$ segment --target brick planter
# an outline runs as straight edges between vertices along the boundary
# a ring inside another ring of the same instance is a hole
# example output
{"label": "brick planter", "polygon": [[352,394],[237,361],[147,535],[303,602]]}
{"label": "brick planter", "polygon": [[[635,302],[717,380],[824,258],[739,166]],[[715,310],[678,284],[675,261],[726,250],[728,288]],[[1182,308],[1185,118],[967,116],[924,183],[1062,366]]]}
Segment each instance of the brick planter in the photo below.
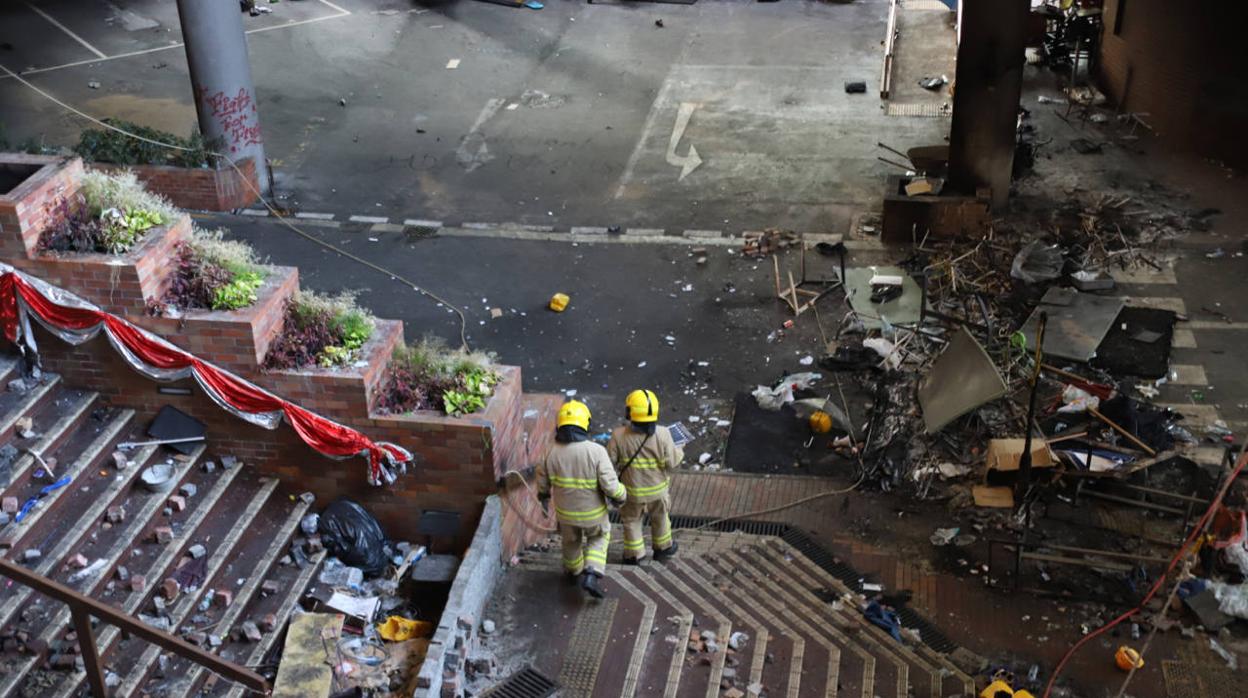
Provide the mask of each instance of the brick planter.
{"label": "brick planter", "polygon": [[0,256],[10,263],[36,254],[39,237],[46,228],[59,222],[53,218],[55,211],[62,201],[75,195],[80,187],[79,180],[83,171],[82,161],[76,158],[69,160],[60,157],[28,155],[13,153],[0,153]]}
{"label": "brick planter", "polygon": [[156,165],[134,165],[122,166],[105,163],[89,163],[89,168],[110,172],[131,170],[148,190],[165,197],[177,207],[190,210],[219,211],[230,211],[248,206],[257,200],[256,192],[259,188],[254,162],[250,157],[237,163],[238,171],[228,165],[221,169],[207,168],[186,168]]}
{"label": "brick planter", "polygon": [[68,289],[108,311],[132,317],[145,315],[148,300],[158,300],[163,296],[175,267],[175,246],[190,237],[191,219],[184,214],[167,226],[151,228],[140,243],[123,255],[91,253],[42,253],[32,258],[18,257],[11,259],[12,264],[55,285]]}
{"label": "brick planter", "polygon": [[257,292],[257,301],[249,307],[231,311],[185,310],[181,317],[131,317],[132,321],[157,334],[199,357],[242,375],[256,374],[272,342],[282,329],[286,302],[299,287],[298,268],[267,266],[265,282]]}

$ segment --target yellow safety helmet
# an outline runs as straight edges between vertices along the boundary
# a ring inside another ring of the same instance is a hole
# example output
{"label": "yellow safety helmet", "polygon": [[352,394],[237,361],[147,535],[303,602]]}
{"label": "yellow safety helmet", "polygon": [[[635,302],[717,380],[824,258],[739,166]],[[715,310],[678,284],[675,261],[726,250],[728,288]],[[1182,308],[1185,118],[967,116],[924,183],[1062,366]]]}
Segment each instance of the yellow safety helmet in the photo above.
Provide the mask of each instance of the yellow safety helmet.
{"label": "yellow safety helmet", "polygon": [[1138,651],[1128,646],[1124,645],[1118,648],[1115,654],[1115,664],[1120,670],[1128,672],[1134,669],[1140,669],[1144,667],[1144,662]]}
{"label": "yellow safety helmet", "polygon": [[811,431],[816,434],[826,434],[830,432],[833,425],[832,419],[827,412],[821,410],[817,410],[810,415],[808,422]]}
{"label": "yellow safety helmet", "polygon": [[591,412],[587,405],[579,401],[571,400],[562,405],[559,411],[557,419],[557,426],[560,427],[571,425],[577,426],[588,431],[591,418]]}
{"label": "yellow safety helmet", "polygon": [[649,423],[658,421],[659,403],[657,396],[653,391],[638,389],[628,394],[625,401],[630,421],[640,423]]}

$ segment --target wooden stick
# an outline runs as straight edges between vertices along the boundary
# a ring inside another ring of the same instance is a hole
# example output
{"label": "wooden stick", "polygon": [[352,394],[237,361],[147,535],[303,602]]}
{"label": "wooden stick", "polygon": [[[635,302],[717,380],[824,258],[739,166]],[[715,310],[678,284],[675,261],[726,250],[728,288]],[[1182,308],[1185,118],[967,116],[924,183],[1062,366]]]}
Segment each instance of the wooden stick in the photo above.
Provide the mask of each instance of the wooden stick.
{"label": "wooden stick", "polygon": [[1096,408],[1088,407],[1087,412],[1105,423],[1124,436],[1141,449],[1151,456],[1156,456],[1156,451],[1143,442],[1134,435],[1099,412]]}
{"label": "wooden stick", "polygon": [[1047,372],[1084,383],[1096,383],[1096,381],[1062,370],[1047,364],[1042,364],[1041,368]]}

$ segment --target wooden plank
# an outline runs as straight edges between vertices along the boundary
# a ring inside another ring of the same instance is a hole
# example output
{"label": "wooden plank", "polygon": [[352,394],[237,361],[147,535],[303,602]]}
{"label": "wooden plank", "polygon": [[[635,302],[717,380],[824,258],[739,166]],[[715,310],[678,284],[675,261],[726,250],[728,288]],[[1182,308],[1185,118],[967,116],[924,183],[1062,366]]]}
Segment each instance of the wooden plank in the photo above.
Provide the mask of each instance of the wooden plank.
{"label": "wooden plank", "polygon": [[315,698],[329,695],[333,684],[333,665],[335,661],[334,650],[341,635],[344,617],[340,614],[305,613],[295,616],[290,623],[274,688],[271,697],[276,698]]}

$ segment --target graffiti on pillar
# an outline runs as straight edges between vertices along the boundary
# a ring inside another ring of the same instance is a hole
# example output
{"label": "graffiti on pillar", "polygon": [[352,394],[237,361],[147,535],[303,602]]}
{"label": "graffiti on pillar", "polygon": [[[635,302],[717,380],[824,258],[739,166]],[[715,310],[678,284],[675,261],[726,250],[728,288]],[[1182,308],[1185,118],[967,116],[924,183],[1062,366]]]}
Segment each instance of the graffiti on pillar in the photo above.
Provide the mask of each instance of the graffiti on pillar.
{"label": "graffiti on pillar", "polygon": [[222,129],[231,152],[237,152],[239,148],[261,144],[262,140],[258,120],[258,113],[254,99],[244,88],[240,88],[236,94],[232,96],[223,91],[212,93],[201,91],[201,99],[212,110],[212,114]]}

